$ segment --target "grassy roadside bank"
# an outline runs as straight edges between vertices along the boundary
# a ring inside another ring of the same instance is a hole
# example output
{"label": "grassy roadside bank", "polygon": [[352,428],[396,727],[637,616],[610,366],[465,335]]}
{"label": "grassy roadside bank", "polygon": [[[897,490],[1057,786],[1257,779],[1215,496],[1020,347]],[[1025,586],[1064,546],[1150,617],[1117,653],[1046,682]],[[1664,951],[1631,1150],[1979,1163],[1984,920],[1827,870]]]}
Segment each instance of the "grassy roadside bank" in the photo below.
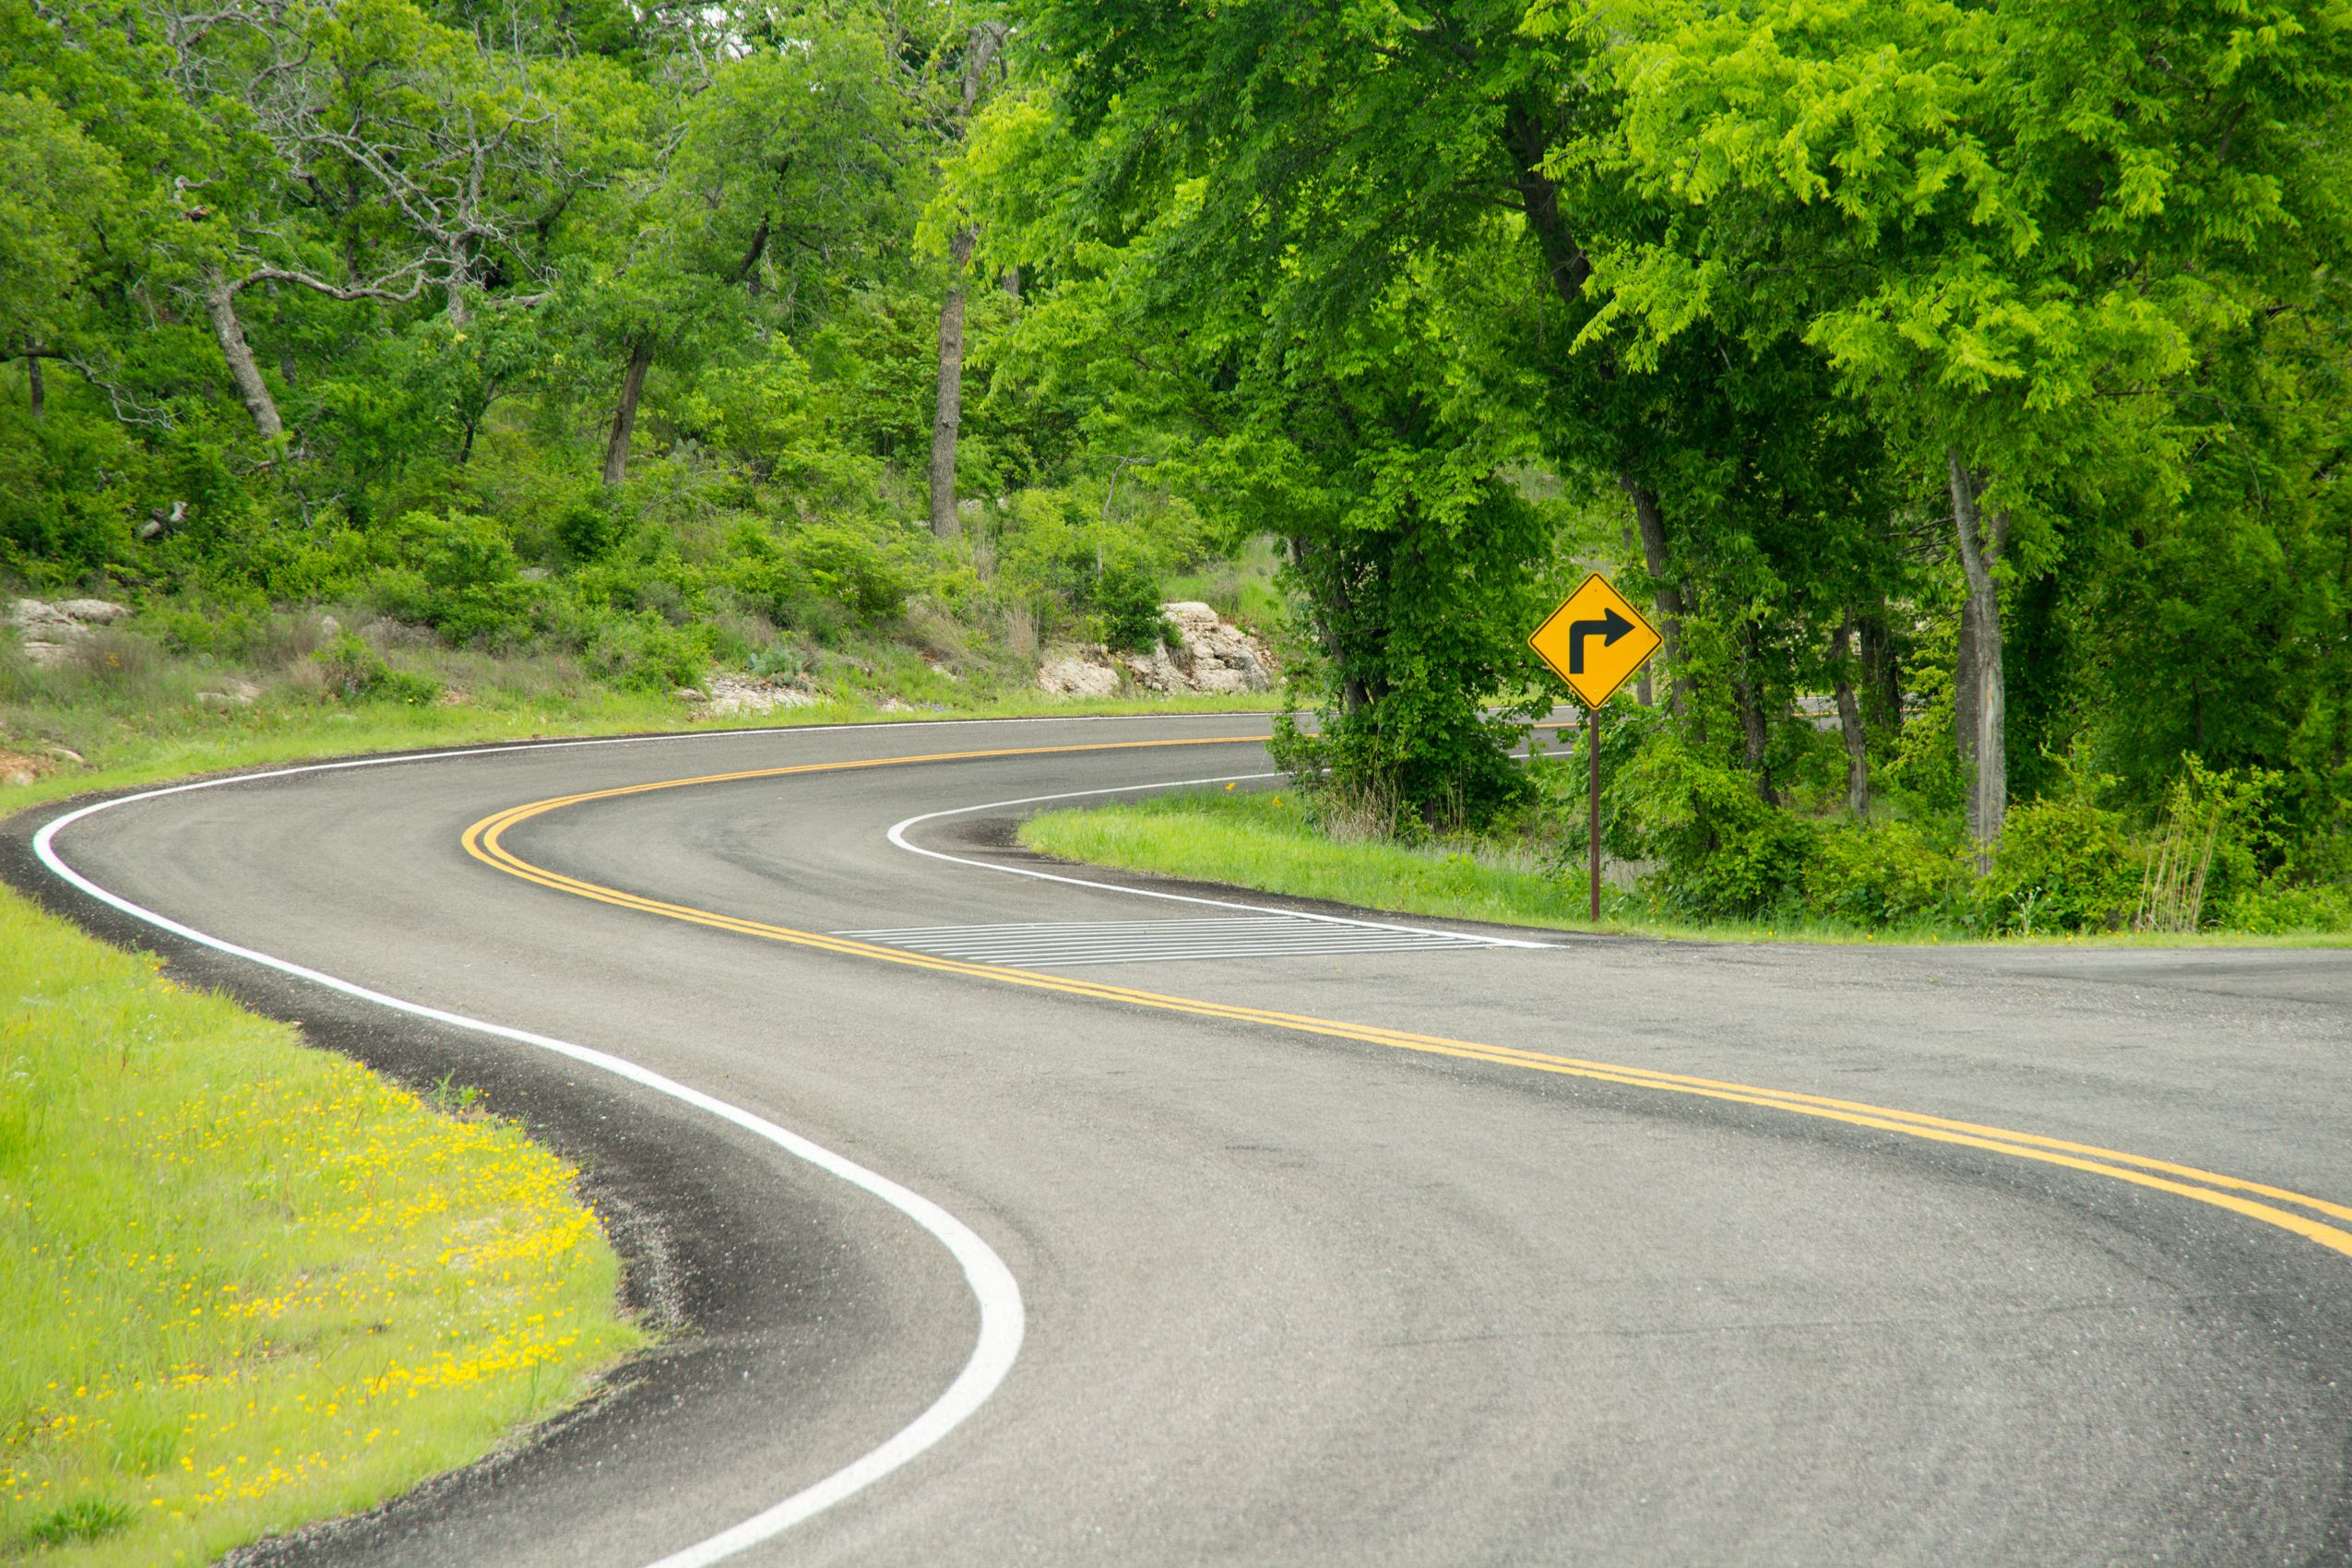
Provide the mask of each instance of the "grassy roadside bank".
{"label": "grassy roadside bank", "polygon": [[576,1172],[508,1124],[424,1101],[218,996],[176,988],[146,958],[115,951],[0,889],[0,1559],[67,1564],[201,1562],[257,1536],[363,1509],[488,1451],[516,1428],[576,1400],[643,1336],[619,1313],[619,1261],[574,1191]]}
{"label": "grassy roadside bank", "polygon": [[[1203,881],[1395,913],[1560,930],[1591,931],[1584,877],[1562,878],[1540,864],[1535,855],[1335,838],[1319,831],[1292,794],[1229,790],[1180,792],[1131,802],[1041,814],[1024,822],[1018,837],[1029,849],[1073,861]],[[1957,924],[1917,923],[1881,931],[1824,921],[1691,923],[1669,919],[1635,890],[1604,884],[1602,932],[1695,940],[1945,944],[1989,940]],[[2129,933],[2002,938],[1999,941],[2068,944],[2168,945],[2352,946],[2352,933],[2313,932],[2260,935],[2227,933],[2143,935]]]}

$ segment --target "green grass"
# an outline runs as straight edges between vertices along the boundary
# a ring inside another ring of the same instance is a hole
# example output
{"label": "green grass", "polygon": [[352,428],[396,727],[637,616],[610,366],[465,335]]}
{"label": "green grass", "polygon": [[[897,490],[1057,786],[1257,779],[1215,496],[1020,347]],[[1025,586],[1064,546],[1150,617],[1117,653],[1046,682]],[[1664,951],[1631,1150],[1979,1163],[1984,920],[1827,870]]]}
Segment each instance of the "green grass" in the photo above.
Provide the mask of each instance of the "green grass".
{"label": "green grass", "polygon": [[[1699,924],[1669,919],[1633,891],[1604,884],[1602,921],[1590,921],[1587,885],[1581,874],[1564,878],[1546,871],[1532,854],[1491,848],[1417,847],[1363,838],[1337,838],[1321,832],[1294,795],[1284,792],[1181,791],[1135,802],[1042,813],[1021,825],[1020,842],[1033,849],[1074,861],[1186,878],[1395,913],[1531,927],[1697,940],[1948,944],[1988,940],[1956,925],[1871,931],[1829,922]],[[2352,937],[2341,933],[2163,935],[2123,933],[2112,935],[1994,938],[2005,944],[2352,947]]]}
{"label": "green grass", "polygon": [[619,1262],[574,1190],[576,1173],[505,1123],[435,1108],[219,996],[177,989],[147,959],[115,951],[0,891],[0,1558],[63,1564],[202,1562],[262,1534],[363,1509],[490,1450],[521,1425],[574,1402],[644,1336],[619,1313]]}
{"label": "green grass", "polygon": [[1585,923],[1586,890],[1495,856],[1412,848],[1377,841],[1336,841],[1318,834],[1293,795],[1229,790],[1211,792],[1182,792],[1112,806],[1056,811],[1027,819],[1018,834],[1025,846],[1072,861],[1180,876],[1390,911],[1505,923],[1581,928]]}

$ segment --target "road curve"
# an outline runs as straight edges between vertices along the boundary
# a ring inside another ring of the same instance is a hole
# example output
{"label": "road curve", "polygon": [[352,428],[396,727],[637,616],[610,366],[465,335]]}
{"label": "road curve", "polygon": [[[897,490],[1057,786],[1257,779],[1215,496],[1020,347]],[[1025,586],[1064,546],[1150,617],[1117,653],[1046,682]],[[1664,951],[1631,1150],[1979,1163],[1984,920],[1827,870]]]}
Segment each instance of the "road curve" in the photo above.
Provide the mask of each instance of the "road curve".
{"label": "road curve", "polygon": [[[2352,956],[2342,953],[1856,949],[1539,938],[1551,945],[1394,948],[907,852],[893,825],[983,802],[1264,770],[1251,720],[1212,717],[788,731],[507,749],[294,775],[128,803],[68,825],[55,849],[99,887],[222,941],[433,1009],[601,1052],[743,1113],[731,1122],[650,1086],[163,939],[176,961],[396,1071],[469,1079],[578,1158],[634,1259],[640,1302],[683,1326],[635,1381],[529,1450],[266,1558],[311,1562],[644,1565],[703,1542],[890,1444],[968,1372],[988,1325],[968,1265],[905,1212],[756,1132],[772,1123],[939,1206],[1010,1270],[1028,1316],[1017,1361],[932,1447],[731,1560],[747,1562],[2341,1562],[2352,1561]],[[917,823],[908,846],[1033,871],[987,812]],[[8,823],[4,869],[40,885],[26,845],[49,812]],[[139,933],[47,881],[49,897],[120,939]],[[1226,919],[1226,934],[1136,923]]]}

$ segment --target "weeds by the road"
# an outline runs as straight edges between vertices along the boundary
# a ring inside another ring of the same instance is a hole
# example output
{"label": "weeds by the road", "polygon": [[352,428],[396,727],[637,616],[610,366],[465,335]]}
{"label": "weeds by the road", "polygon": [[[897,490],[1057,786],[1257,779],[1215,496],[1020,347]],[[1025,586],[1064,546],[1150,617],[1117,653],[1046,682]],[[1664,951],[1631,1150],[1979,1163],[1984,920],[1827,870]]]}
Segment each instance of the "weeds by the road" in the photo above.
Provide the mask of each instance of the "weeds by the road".
{"label": "weeds by the road", "polygon": [[[1252,791],[1231,788],[1181,792],[1137,802],[1041,814],[1022,825],[1019,839],[1030,849],[1076,861],[1203,881],[1395,913],[1562,930],[1590,930],[1587,884],[1580,870],[1566,872],[1533,850],[1489,842],[1411,844],[1336,830],[1289,790]],[[1799,916],[1765,921],[1696,922],[1676,918],[1638,888],[1604,881],[1602,932],[1704,939],[1943,944],[1984,940],[1984,933],[1954,921],[1918,920],[1871,927]],[[2253,936],[2200,935],[2065,937],[2067,941],[2260,942],[2265,944],[2352,945],[2352,934],[2315,932]]]}
{"label": "weeds by the road", "polygon": [[217,996],[177,989],[148,960],[110,949],[0,891],[0,1555],[73,1564],[199,1562],[265,1533],[363,1508],[490,1449],[516,1427],[579,1398],[598,1372],[642,1339],[617,1307],[618,1260],[573,1189],[576,1173],[508,1123],[443,1111]]}

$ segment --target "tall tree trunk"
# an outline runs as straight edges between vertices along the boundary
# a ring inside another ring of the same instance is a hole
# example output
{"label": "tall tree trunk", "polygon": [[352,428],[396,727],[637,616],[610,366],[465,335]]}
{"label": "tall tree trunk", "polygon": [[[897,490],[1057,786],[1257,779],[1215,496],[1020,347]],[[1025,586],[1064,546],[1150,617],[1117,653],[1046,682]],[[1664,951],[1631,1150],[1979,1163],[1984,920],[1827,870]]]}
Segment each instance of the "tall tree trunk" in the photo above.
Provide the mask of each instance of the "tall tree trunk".
{"label": "tall tree trunk", "polygon": [[1869,804],[1866,732],[1852,678],[1852,664],[1855,619],[1849,611],[1836,631],[1832,649],[1835,671],[1835,696],[1847,757],[1847,804],[1850,813],[1859,819],[1867,816]]}
{"label": "tall tree trunk", "polygon": [[644,383],[652,355],[651,338],[643,338],[633,343],[610,431],[602,469],[602,483],[608,488],[615,488],[623,482]]}
{"label": "tall tree trunk", "polygon": [[1348,658],[1348,647],[1341,634],[1342,622],[1353,620],[1353,604],[1346,584],[1344,562],[1331,561],[1329,576],[1318,584],[1316,575],[1326,564],[1323,557],[1339,555],[1336,546],[1313,543],[1307,537],[1293,535],[1288,539],[1293,568],[1307,584],[1306,603],[1316,637],[1337,677],[1342,712],[1352,715],[1369,707],[1372,695],[1356,665]]}
{"label": "tall tree trunk", "polygon": [[943,303],[940,313],[935,412],[930,465],[930,523],[934,536],[943,540],[956,538],[960,528],[956,484],[955,465],[959,429],[966,292],[963,273],[976,238],[971,228],[963,228],[953,236],[952,250],[956,269],[955,282]]}
{"label": "tall tree trunk", "polygon": [[284,432],[282,421],[246,339],[235,308],[235,291],[217,269],[206,274],[204,297],[208,317],[233,382],[260,434],[266,439],[278,439]]}
{"label": "tall tree trunk", "polygon": [[1666,536],[1657,495],[1628,476],[1620,475],[1619,485],[1633,503],[1645,565],[1656,587],[1655,605],[1659,618],[1663,658],[1670,677],[1669,710],[1680,718],[1691,708],[1691,684],[1681,660],[1683,603],[1680,591],[1669,576]]}
{"label": "tall tree trunk", "polygon": [[1985,519],[1978,505],[1984,483],[1982,477],[1970,471],[1955,448],[1947,452],[1956,530],[1971,609],[1975,647],[1976,702],[1975,788],[1972,800],[1971,832],[1979,844],[1978,870],[1990,870],[1992,850],[2000,837],[2006,810],[2005,695],[2002,638],[1998,588],[1991,572],[2005,547],[2009,520],[2005,512]]}
{"label": "tall tree trunk", "polygon": [[[950,243],[955,272],[940,311],[935,412],[930,464],[930,524],[934,536],[944,540],[960,532],[955,471],[956,452],[959,433],[966,294],[965,271],[974,247],[976,231],[968,225],[957,228]],[[955,135],[960,138],[980,101],[988,70],[1009,34],[1006,23],[990,21],[974,24],[966,38],[960,109]]]}
{"label": "tall tree trunk", "polygon": [[1977,711],[1980,690],[1977,663],[1976,607],[1972,598],[1964,598],[1960,611],[1953,673],[1954,742],[1962,778],[1965,819],[1972,827],[1976,820],[1977,782],[1976,752],[1978,727]]}
{"label": "tall tree trunk", "polygon": [[1752,621],[1742,623],[1740,633],[1740,667],[1733,683],[1734,695],[1742,727],[1744,762],[1753,778],[1759,799],[1768,805],[1779,804],[1767,767],[1769,731],[1755,671],[1757,663],[1756,624]]}
{"label": "tall tree trunk", "polygon": [[469,323],[469,314],[464,292],[471,279],[471,262],[462,241],[452,244],[447,257],[448,274],[445,282],[446,313],[452,324],[461,328]]}
{"label": "tall tree trunk", "polygon": [[28,339],[25,345],[28,373],[29,407],[30,422],[38,423],[43,420],[45,410],[45,387],[40,346]]}

